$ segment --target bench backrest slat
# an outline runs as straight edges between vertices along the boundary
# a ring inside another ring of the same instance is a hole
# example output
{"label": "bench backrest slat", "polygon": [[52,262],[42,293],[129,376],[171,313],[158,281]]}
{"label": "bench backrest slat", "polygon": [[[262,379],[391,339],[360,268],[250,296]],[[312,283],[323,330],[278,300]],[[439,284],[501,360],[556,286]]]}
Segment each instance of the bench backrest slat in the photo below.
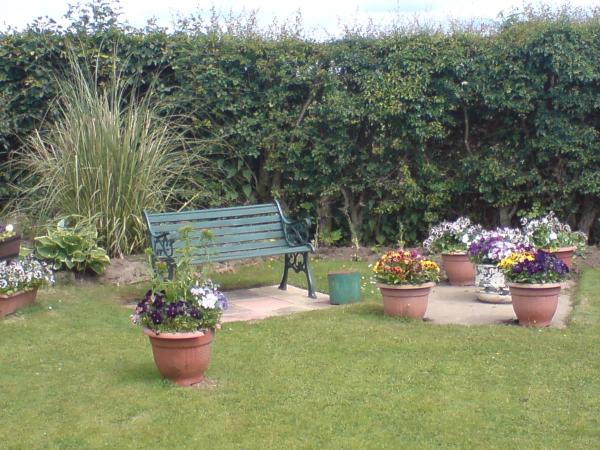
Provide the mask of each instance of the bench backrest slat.
{"label": "bench backrest slat", "polygon": [[273,224],[280,223],[281,220],[279,215],[275,214],[271,214],[267,215],[224,219],[219,220],[219,219],[196,221],[182,221],[177,223],[173,222],[153,224],[153,231],[161,233],[162,232],[172,232],[176,231],[185,225],[190,225],[194,229],[200,230],[204,229],[208,229],[212,231],[214,235],[219,235],[220,231],[224,231],[231,227],[242,227],[247,225],[262,224]]}
{"label": "bench backrest slat", "polygon": [[157,222],[165,223],[172,222],[179,223],[187,221],[198,221],[214,219],[222,219],[249,216],[253,216],[269,214],[278,214],[277,207],[273,204],[262,204],[256,205],[235,207],[188,211],[164,213],[151,213],[152,222],[159,223]]}

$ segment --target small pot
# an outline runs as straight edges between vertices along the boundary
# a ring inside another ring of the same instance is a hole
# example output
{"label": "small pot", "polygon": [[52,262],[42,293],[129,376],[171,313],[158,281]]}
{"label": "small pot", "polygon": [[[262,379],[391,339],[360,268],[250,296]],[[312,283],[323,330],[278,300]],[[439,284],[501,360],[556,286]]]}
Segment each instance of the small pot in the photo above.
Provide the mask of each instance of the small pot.
{"label": "small pot", "polygon": [[511,292],[512,300],[512,305],[520,325],[532,327],[546,327],[550,325],[558,306],[558,300],[561,287],[560,283],[529,284],[525,283],[508,283]]}
{"label": "small pot", "polygon": [[10,314],[21,308],[26,306],[33,305],[35,301],[37,293],[37,288],[36,288],[25,291],[21,291],[11,295],[0,295],[0,318],[2,318],[9,314]]}
{"label": "small pot", "polygon": [[477,299],[482,302],[498,304],[509,303],[511,302],[510,290],[506,284],[504,275],[500,269],[494,264],[475,264],[476,274],[476,278],[475,283],[478,288],[476,295]]}
{"label": "small pot", "polygon": [[8,260],[14,258],[18,257],[20,251],[21,239],[21,235],[17,235],[6,239],[0,242],[0,261]]}
{"label": "small pot", "polygon": [[404,317],[416,319],[423,319],[427,309],[429,295],[432,288],[436,284],[433,282],[414,285],[399,285],[377,284],[383,297],[384,310],[384,314],[390,316]]}
{"label": "small pot", "polygon": [[475,269],[473,264],[469,259],[466,253],[444,253],[441,255],[444,268],[450,284],[460,286],[469,286],[475,284]]}
{"label": "small pot", "polygon": [[546,252],[555,256],[561,260],[571,271],[573,264],[573,256],[575,251],[578,247],[573,246],[571,247],[564,247],[553,250],[547,249],[542,249]]}
{"label": "small pot", "polygon": [[208,367],[211,355],[211,345],[214,334],[213,330],[177,333],[162,333],[158,334],[149,329],[144,329],[144,333],[150,338],[155,363],[161,375],[180,386],[190,386],[203,380],[204,374]]}

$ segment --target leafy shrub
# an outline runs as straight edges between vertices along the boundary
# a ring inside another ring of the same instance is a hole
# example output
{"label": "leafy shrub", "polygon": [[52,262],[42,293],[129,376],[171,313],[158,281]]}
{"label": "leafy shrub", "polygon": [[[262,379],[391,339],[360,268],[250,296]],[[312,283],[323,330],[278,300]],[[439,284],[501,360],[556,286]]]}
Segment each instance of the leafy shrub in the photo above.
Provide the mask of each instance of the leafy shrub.
{"label": "leafy shrub", "polygon": [[56,227],[49,227],[46,236],[35,238],[35,255],[44,260],[50,261],[53,265],[54,270],[66,269],[78,272],[92,271],[97,274],[103,273],[110,260],[105,250],[97,245],[98,234],[93,224],[86,224],[69,227],[65,226],[65,222],[61,221]]}
{"label": "leafy shrub", "polygon": [[81,216],[96,226],[100,243],[104,245],[110,255],[119,256],[141,250],[146,239],[145,228],[141,215],[143,209],[164,210],[169,200],[176,196],[191,170],[204,170],[197,152],[186,151],[185,129],[176,126],[170,118],[161,117],[162,107],[151,91],[140,96],[129,80],[123,79],[115,68],[109,79],[101,83],[73,58],[65,80],[60,80],[58,101],[59,117],[45,132],[37,131],[28,139],[27,144],[20,152],[19,165],[28,175],[31,186],[22,189],[29,206],[28,212],[42,217],[69,216]]}

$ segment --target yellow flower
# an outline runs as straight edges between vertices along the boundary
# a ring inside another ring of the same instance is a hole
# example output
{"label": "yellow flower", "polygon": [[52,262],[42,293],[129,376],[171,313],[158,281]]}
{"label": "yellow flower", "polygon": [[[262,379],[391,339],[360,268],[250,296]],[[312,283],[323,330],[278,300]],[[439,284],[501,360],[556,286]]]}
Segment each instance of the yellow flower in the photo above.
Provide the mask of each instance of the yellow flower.
{"label": "yellow flower", "polygon": [[421,260],[421,265],[422,269],[427,270],[434,270],[438,272],[440,270],[437,264],[434,262],[430,260],[423,260],[422,262]]}

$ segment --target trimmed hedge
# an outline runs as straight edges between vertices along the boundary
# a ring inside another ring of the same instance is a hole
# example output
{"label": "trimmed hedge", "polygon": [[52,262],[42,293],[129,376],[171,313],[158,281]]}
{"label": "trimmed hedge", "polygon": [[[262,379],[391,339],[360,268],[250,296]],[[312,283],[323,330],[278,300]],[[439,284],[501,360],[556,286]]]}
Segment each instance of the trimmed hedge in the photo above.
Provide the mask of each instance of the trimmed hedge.
{"label": "trimmed hedge", "polygon": [[[262,201],[279,195],[295,211],[318,217],[318,230],[325,241],[338,227],[364,244],[420,240],[431,223],[465,214],[487,225],[511,225],[527,211],[541,213],[552,209],[577,228],[600,235],[597,224],[600,197],[600,22],[593,13],[583,17],[567,13],[512,16],[490,31],[461,30],[448,34],[423,30],[399,31],[376,37],[352,35],[330,42],[315,42],[292,35],[267,36],[239,26],[224,34],[215,28],[200,32],[193,20],[181,22],[174,33],[155,28],[136,30],[120,25],[110,13],[98,16],[91,24],[76,18],[67,30],[36,23],[25,31],[0,34],[0,157],[5,161],[28,133],[53,116],[52,100],[56,94],[55,76],[66,63],[68,49],[76,49],[82,58],[96,63],[107,77],[116,58],[123,73],[142,85],[157,79],[160,94],[170,102],[170,112],[185,114],[198,137],[212,138],[208,151],[226,181],[213,187],[212,205]],[[15,194],[3,182],[0,195],[5,202]],[[19,174],[4,172],[3,181],[18,181]]]}

